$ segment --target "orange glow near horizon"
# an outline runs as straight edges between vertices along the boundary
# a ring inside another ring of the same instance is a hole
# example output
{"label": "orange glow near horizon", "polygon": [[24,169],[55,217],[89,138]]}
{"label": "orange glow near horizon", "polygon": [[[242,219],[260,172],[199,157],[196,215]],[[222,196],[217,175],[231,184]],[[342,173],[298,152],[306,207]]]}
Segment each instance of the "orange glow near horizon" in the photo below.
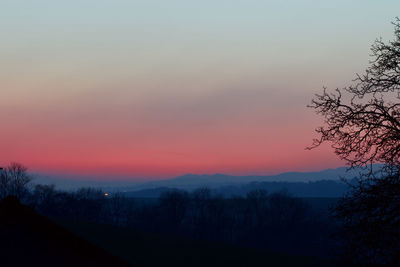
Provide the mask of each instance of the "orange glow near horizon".
{"label": "orange glow near horizon", "polygon": [[120,175],[134,179],[168,178],[189,173],[207,174],[218,173],[237,175],[264,175],[290,171],[309,171],[340,166],[344,165],[335,156],[330,148],[326,146],[310,151],[304,149],[311,139],[313,133],[302,133],[300,128],[295,139],[291,137],[294,132],[287,129],[278,136],[279,130],[275,133],[267,128],[258,127],[256,132],[252,128],[241,132],[228,129],[198,133],[188,133],[176,136],[166,135],[142,136],[136,140],[127,136],[119,135],[115,132],[81,135],[73,131],[63,133],[57,136],[52,132],[46,136],[44,131],[36,134],[32,133],[29,140],[21,138],[25,133],[10,136],[9,140],[16,140],[2,146],[3,152],[0,157],[0,163],[4,165],[11,161],[20,162],[28,166],[30,170],[35,172],[63,174],[99,174]]}

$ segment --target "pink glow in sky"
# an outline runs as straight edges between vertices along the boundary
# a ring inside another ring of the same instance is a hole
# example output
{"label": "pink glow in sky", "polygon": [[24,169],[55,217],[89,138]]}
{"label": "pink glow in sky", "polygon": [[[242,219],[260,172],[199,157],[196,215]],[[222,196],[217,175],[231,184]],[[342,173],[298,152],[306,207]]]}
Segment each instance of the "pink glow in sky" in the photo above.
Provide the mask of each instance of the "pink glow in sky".
{"label": "pink glow in sky", "polygon": [[[195,4],[188,1],[89,1],[76,2],[34,1],[4,1],[0,10],[0,29],[3,34],[0,44],[0,166],[15,160],[24,164],[34,171],[57,173],[98,173],[121,174],[137,177],[168,177],[188,173],[267,174],[289,171],[304,171],[343,166],[328,146],[312,151],[305,150],[315,136],[313,129],[323,122],[306,106],[322,86],[339,87],[350,83],[356,72],[362,72],[368,64],[369,47],[377,36],[391,39],[392,21],[400,7],[397,1],[381,3],[335,1],[336,5],[321,1],[294,1],[290,4],[278,4],[273,1],[202,1]],[[368,12],[375,12],[372,18]]]}

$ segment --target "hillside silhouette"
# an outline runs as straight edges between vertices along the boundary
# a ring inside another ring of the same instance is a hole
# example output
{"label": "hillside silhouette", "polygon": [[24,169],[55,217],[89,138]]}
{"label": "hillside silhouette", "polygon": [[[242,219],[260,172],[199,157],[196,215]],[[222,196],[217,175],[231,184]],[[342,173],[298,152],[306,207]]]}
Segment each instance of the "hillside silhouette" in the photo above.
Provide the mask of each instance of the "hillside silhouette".
{"label": "hillside silhouette", "polygon": [[45,217],[38,214],[31,208],[21,204],[17,198],[9,195],[0,202],[0,233],[1,239],[0,246],[2,266],[132,266],[122,260],[100,248],[77,236]]}

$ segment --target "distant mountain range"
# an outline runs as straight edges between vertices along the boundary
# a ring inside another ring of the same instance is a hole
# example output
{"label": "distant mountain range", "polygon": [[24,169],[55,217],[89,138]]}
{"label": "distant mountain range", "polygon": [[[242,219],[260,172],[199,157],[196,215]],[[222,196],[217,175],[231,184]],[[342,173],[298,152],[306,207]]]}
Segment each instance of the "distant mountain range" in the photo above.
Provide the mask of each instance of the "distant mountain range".
{"label": "distant mountain range", "polygon": [[304,183],[325,180],[329,180],[338,181],[342,177],[350,179],[357,176],[360,171],[356,170],[347,171],[347,167],[332,169],[328,169],[316,172],[292,172],[282,173],[277,175],[261,176],[249,175],[251,176],[237,176],[221,174],[200,175],[196,174],[189,174],[166,180],[159,180],[140,183],[136,181],[126,180],[116,180],[111,177],[106,181],[97,181],[94,179],[83,179],[78,177],[66,178],[54,177],[50,176],[36,175],[34,183],[51,184],[55,184],[58,188],[68,190],[73,190],[80,187],[99,187],[111,191],[137,191],[164,188],[171,188],[187,190],[192,190],[201,187],[206,186],[213,189],[217,188],[233,186],[243,185],[255,182],[273,182]]}
{"label": "distant mountain range", "polygon": [[216,188],[235,185],[241,185],[253,182],[287,182],[291,183],[298,182],[312,182],[324,180],[340,180],[341,177],[350,179],[358,176],[359,171],[355,170],[347,171],[347,167],[342,167],[340,168],[323,170],[318,172],[289,172],[276,175],[264,176],[237,176],[221,174],[203,175],[189,174],[167,180],[152,181],[143,183],[132,187],[126,188],[126,190],[136,191],[146,189],[163,188],[172,188],[189,190],[205,186],[212,188]]}

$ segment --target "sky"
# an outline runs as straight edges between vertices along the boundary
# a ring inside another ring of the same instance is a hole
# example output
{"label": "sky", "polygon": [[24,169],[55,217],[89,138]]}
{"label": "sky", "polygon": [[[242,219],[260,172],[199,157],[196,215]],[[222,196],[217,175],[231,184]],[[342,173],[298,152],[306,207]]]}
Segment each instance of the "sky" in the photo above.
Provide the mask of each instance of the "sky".
{"label": "sky", "polygon": [[309,151],[305,149],[316,136],[314,129],[323,124],[323,120],[306,107],[324,85],[332,89],[350,84],[356,73],[362,73],[368,65],[371,44],[379,37],[389,41],[393,35],[392,21],[399,15],[400,1],[276,1],[236,0],[171,1],[73,0],[69,1],[47,0],[0,0],[0,166],[13,162],[24,163],[31,171],[51,174],[116,175],[137,179],[168,178],[187,173],[222,173],[238,175],[271,174],[289,171],[310,171],[343,166],[328,145]]}

